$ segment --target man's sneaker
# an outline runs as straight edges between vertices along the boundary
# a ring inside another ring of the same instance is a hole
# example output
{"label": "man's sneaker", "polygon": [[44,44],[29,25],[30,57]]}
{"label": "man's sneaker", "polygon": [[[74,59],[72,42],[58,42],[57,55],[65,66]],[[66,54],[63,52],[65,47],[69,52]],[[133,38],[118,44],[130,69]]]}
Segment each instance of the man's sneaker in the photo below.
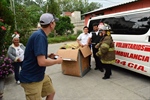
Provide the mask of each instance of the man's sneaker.
{"label": "man's sneaker", "polygon": [[93,69],[98,70],[100,68],[95,68]]}
{"label": "man's sneaker", "polygon": [[105,76],[101,79],[109,79],[111,77],[105,77]]}
{"label": "man's sneaker", "polygon": [[17,84],[20,84],[20,81],[16,81]]}

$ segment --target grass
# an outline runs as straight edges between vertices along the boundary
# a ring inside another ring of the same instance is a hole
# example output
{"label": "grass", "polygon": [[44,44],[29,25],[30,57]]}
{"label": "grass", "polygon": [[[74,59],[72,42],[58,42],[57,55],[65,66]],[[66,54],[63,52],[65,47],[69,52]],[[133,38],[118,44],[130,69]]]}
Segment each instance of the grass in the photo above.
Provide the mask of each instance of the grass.
{"label": "grass", "polygon": [[48,43],[58,43],[68,41],[75,41],[76,40],[78,35],[66,35],[62,36],[50,37],[48,39]]}

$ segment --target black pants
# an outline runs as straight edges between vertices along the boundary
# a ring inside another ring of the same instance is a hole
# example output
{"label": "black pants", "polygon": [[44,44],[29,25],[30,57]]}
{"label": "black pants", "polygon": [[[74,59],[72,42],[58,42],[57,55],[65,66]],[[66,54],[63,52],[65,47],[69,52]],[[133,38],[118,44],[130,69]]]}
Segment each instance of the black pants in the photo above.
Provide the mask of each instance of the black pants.
{"label": "black pants", "polygon": [[111,73],[112,75],[111,69],[112,65],[110,64],[103,64],[103,66],[105,70],[104,78],[105,77],[110,77]]}
{"label": "black pants", "polygon": [[[89,55],[89,65],[91,69],[91,55]],[[91,45],[89,45],[90,50],[91,49]]]}
{"label": "black pants", "polygon": [[22,62],[15,62],[11,64],[14,66],[14,72],[15,80],[18,81],[19,79],[20,70],[19,70],[21,66],[22,68]]}
{"label": "black pants", "polygon": [[102,69],[103,68],[103,64],[101,62],[99,57],[95,55],[97,54],[96,53],[99,51],[97,50],[99,49],[95,48],[95,44],[92,44],[92,46],[93,56],[95,60],[97,70],[98,69]]}

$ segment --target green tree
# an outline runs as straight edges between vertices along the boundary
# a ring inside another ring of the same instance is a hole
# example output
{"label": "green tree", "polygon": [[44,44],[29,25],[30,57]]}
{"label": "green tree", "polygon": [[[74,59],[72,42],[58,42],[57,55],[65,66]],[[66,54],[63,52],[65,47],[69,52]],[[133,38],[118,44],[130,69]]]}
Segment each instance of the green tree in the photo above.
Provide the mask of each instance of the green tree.
{"label": "green tree", "polygon": [[58,2],[60,6],[61,12],[70,11],[70,12],[77,11],[81,11],[81,14],[85,13],[89,11],[91,11],[98,8],[102,7],[103,6],[99,3],[93,2],[89,3],[88,0],[58,0]]}
{"label": "green tree", "polygon": [[29,14],[26,9],[26,6],[22,5],[20,5],[16,3],[16,15],[17,29],[18,29],[22,30],[23,28],[23,30],[28,29],[31,27],[31,22]]}
{"label": "green tree", "polygon": [[49,12],[56,15],[57,16],[61,15],[60,14],[60,10],[59,5],[56,1],[57,0],[47,0],[47,2],[45,6],[44,7],[44,12],[47,11],[45,12]]}
{"label": "green tree", "polygon": [[43,7],[46,3],[46,1],[42,0],[35,0],[36,3],[41,7]]}
{"label": "green tree", "polygon": [[[25,5],[21,5],[17,3],[16,4],[16,18],[17,26],[17,30],[13,30],[16,31],[18,31],[21,37],[20,39],[23,44],[26,45],[27,40],[30,34],[31,34],[31,29],[33,28],[33,24],[32,21],[31,20],[32,16],[31,18],[29,11],[28,13],[27,9]],[[34,22],[34,26],[38,23],[36,22],[35,24]]]}
{"label": "green tree", "polygon": [[[14,0],[16,2],[20,4],[24,3],[24,0]],[[10,0],[12,1],[14,1],[12,0]]]}
{"label": "green tree", "polygon": [[27,7],[33,5],[38,5],[35,1],[29,0],[24,0],[24,3],[23,4]]}
{"label": "green tree", "polygon": [[[7,49],[8,47],[11,43],[12,37],[11,36],[11,32],[14,28],[14,19],[13,21],[14,17],[12,12],[9,8],[9,6],[8,2],[5,1],[5,0],[1,0],[3,1],[0,1],[0,19],[4,20],[2,21],[0,21],[1,24],[0,25],[1,26],[4,26],[6,29],[6,31],[0,31],[0,50],[2,51],[2,49]],[[0,26],[0,29],[1,30],[2,29]]]}
{"label": "green tree", "polygon": [[57,25],[55,29],[57,30],[55,31],[59,34],[58,35],[68,34],[66,35],[71,34],[73,33],[73,31],[74,25],[72,24],[70,18],[67,16],[63,17],[61,16],[60,15],[59,20],[56,24]]}
{"label": "green tree", "polygon": [[0,2],[4,5],[8,7],[9,6],[9,2],[11,1],[7,0],[1,0]]}
{"label": "green tree", "polygon": [[14,20],[13,12],[9,9],[9,5],[7,1],[3,0],[1,1],[0,2],[0,17],[3,19],[5,19],[5,23],[9,25],[13,28],[14,28],[14,22],[13,18]]}
{"label": "green tree", "polygon": [[35,5],[31,5],[26,8],[27,14],[28,12],[29,19],[31,23],[30,22],[31,26],[32,27],[36,27],[39,20],[39,18],[42,13],[43,12],[39,6],[34,4]]}

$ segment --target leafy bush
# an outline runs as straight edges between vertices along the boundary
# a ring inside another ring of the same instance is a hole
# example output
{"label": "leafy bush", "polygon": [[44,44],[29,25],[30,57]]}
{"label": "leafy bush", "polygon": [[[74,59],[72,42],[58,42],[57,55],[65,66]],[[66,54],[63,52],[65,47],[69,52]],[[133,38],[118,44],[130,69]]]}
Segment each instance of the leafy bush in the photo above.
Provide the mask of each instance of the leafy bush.
{"label": "leafy bush", "polygon": [[71,22],[70,18],[67,16],[63,17],[61,16],[60,15],[59,20],[56,24],[55,30],[56,28],[56,33],[58,33],[58,35],[62,35],[66,34],[69,35],[67,34],[72,34],[75,32],[73,30],[74,26]]}
{"label": "leafy bush", "polygon": [[77,35],[69,35],[68,38],[68,40],[72,40],[73,41],[77,39]]}
{"label": "leafy bush", "polygon": [[[5,44],[6,40],[5,42],[5,38],[7,31],[7,29],[8,25],[4,23],[4,20],[2,19],[0,19],[0,51],[5,50],[3,49],[7,49],[7,46]],[[0,52],[0,55],[2,55],[2,52]]]}
{"label": "leafy bush", "polygon": [[30,36],[33,32],[34,31],[28,30],[21,30],[19,31],[20,37],[20,42],[24,44],[25,45],[26,45],[28,40]]}
{"label": "leafy bush", "polygon": [[[1,0],[0,3],[0,51],[4,50],[2,49],[7,49],[8,47],[11,43],[11,38],[12,40],[11,33],[13,31],[14,27],[14,19],[13,21],[14,17],[13,12],[10,10],[5,0]],[[1,55],[1,51],[0,53]]]}
{"label": "leafy bush", "polygon": [[5,23],[9,25],[10,25],[12,30],[14,29],[14,16],[12,11],[10,10],[8,5],[7,4],[5,0],[0,0],[0,18],[5,20]]}
{"label": "leafy bush", "polygon": [[51,32],[48,36],[48,37],[53,38],[55,36],[54,32]]}
{"label": "leafy bush", "polygon": [[4,78],[11,74],[12,72],[13,74],[13,71],[12,60],[7,57],[6,58],[6,54],[8,46],[6,44],[7,41],[5,41],[5,36],[6,38],[7,33],[9,30],[8,26],[9,27],[6,23],[5,24],[3,19],[0,19],[0,52],[1,50],[0,55],[0,78]]}
{"label": "leafy bush", "polygon": [[83,31],[81,30],[77,30],[77,35],[81,34]]}
{"label": "leafy bush", "polygon": [[[1,55],[0,58],[0,78],[5,78],[14,72],[13,69],[14,71],[14,67],[12,65],[12,60],[4,55]],[[5,52],[4,50],[3,52]]]}

